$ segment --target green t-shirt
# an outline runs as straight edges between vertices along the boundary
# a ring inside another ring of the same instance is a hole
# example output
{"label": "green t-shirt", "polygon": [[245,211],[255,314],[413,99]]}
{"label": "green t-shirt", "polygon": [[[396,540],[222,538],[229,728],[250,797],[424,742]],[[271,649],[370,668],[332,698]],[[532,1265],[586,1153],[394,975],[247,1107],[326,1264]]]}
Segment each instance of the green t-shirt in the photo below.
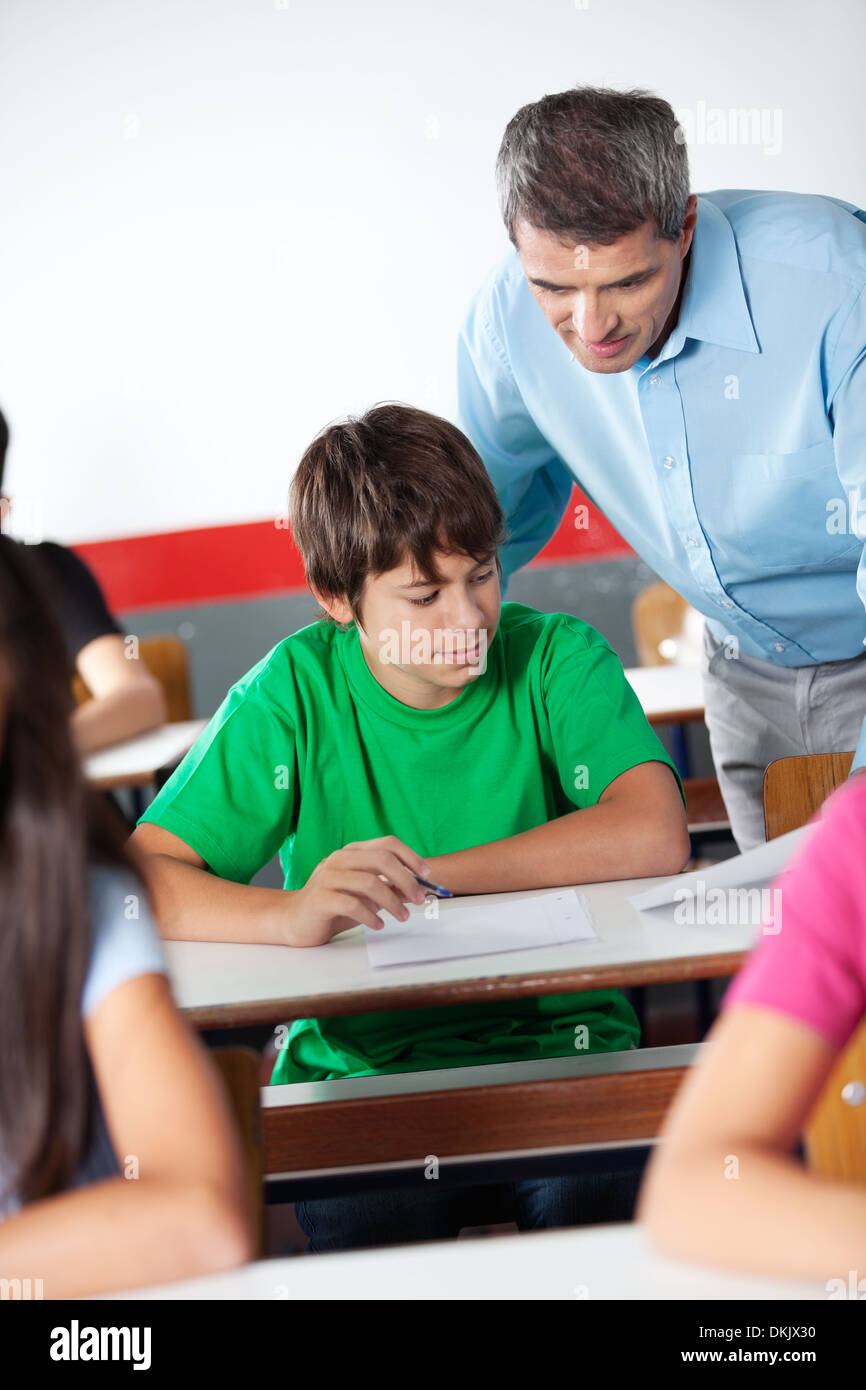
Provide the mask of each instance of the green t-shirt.
{"label": "green t-shirt", "polygon": [[[597,801],[607,786],[624,771],[645,761],[672,762],[649,724],[614,652],[595,629],[568,613],[547,614],[518,603],[505,601],[484,670],[441,709],[421,710],[405,705],[382,688],[368,668],[355,626],[344,632],[319,621],[282,640],[232,687],[198,740],[141,818],[175,833],[197,852],[217,876],[245,884],[279,852],[286,890],[302,887],[321,860],[349,842],[394,834],[425,859],[515,835]],[[575,1054],[575,1028],[587,1025],[588,1051],[626,1050],[640,1040],[636,1015],[620,991],[607,990],[293,1022],[273,1074],[274,1084]]]}

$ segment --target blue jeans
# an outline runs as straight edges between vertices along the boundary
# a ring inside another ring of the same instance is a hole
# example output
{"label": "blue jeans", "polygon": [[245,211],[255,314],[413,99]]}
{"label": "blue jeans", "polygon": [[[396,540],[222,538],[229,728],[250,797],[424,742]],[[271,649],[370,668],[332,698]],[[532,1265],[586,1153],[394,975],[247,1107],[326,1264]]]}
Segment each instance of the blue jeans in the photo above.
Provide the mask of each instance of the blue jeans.
{"label": "blue jeans", "polygon": [[641,1171],[619,1171],[523,1180],[479,1186],[451,1186],[420,1178],[422,1186],[367,1192],[295,1203],[296,1218],[309,1239],[305,1253],[320,1253],[364,1247],[454,1238],[462,1227],[515,1222],[521,1231],[631,1220],[642,1175]]}

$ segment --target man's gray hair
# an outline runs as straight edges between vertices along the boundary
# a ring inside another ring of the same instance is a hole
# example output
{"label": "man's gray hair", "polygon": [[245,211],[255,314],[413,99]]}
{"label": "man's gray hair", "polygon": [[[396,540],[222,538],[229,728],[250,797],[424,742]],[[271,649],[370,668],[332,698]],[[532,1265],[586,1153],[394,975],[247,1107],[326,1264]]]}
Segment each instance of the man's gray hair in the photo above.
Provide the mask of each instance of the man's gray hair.
{"label": "man's gray hair", "polygon": [[566,240],[607,246],[651,219],[660,238],[676,241],[681,231],[690,190],[686,145],[672,107],[662,99],[638,88],[622,92],[604,88],[576,87],[523,106],[508,123],[497,158],[496,181],[501,211],[511,241],[517,246],[516,229],[520,221]]}

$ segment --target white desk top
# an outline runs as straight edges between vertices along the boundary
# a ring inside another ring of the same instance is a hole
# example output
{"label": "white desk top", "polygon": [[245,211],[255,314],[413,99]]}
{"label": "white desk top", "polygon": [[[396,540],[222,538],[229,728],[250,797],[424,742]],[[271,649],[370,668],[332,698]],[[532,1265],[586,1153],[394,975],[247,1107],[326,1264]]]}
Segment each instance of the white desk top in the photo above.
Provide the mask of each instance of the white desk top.
{"label": "white desk top", "polygon": [[184,756],[206,725],[207,720],[192,720],[165,724],[144,734],[131,738],[89,755],[83,762],[86,779],[104,786],[114,781],[120,783],[132,778],[150,779],[159,768],[172,764]]}
{"label": "white desk top", "polygon": [[421,1244],[384,1249],[259,1261],[229,1273],[115,1295],[119,1299],[250,1300],[444,1300],[574,1300],[578,1299],[721,1300],[824,1300],[827,1296],[824,1284],[763,1278],[667,1259],[651,1250],[643,1228],[633,1223]]}
{"label": "white desk top", "polygon": [[625,674],[636,694],[649,721],[660,723],[674,715],[685,716],[692,720],[702,719],[704,714],[704,700],[702,678],[699,666],[682,664],[651,667],[626,668]]}
{"label": "white desk top", "polygon": [[[373,969],[368,965],[363,927],[356,927],[323,946],[313,948],[173,941],[164,943],[176,999],[181,1009],[202,1010],[244,1006],[248,1012],[241,1022],[281,1022],[292,1018],[388,1008],[388,999],[415,987],[471,985],[471,996],[478,1000],[496,998],[498,982],[529,975],[541,978],[542,986],[528,992],[553,993],[565,988],[560,972],[587,972],[586,978],[566,985],[571,990],[603,987],[597,976],[606,970],[604,987],[637,982],[640,974],[658,981],[700,977],[701,971],[690,966],[686,974],[674,963],[711,958],[750,950],[760,929],[756,925],[676,925],[672,920],[641,914],[626,901],[629,894],[665,881],[664,877],[589,885],[578,890],[585,895],[598,936],[597,940],[448,961]],[[473,901],[493,902],[531,896],[526,893],[478,895]],[[339,1008],[341,996],[356,996],[352,1009]],[[219,1019],[197,1019],[201,1026],[219,1026]],[[405,998],[393,1007],[412,1007]],[[727,973],[708,967],[708,975]],[[315,1001],[315,1013],[305,1012]]]}

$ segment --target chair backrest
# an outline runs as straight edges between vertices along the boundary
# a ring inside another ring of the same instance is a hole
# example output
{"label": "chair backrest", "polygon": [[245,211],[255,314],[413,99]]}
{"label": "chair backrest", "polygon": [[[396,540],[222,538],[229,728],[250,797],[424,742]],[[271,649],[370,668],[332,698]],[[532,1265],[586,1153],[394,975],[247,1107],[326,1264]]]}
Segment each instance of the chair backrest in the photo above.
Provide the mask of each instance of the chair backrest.
{"label": "chair backrest", "polygon": [[836,787],[847,779],[854,756],[853,752],[784,757],[771,762],[765,772],[763,782],[764,815],[766,836],[768,840],[784,834],[805,824],[819,808]]}
{"label": "chair backrest", "polygon": [[[804,1128],[803,1141],[809,1165],[824,1176],[840,1180],[866,1182],[866,1024],[864,1020],[834,1066]],[[774,761],[767,768],[764,777],[764,813],[767,839],[774,838],[806,823],[836,787],[847,779],[853,758],[853,752],[788,757]]]}
{"label": "chair backrest", "polygon": [[631,622],[639,666],[653,666],[671,664],[697,664],[699,660],[703,620],[700,614],[680,595],[664,581],[657,581],[639,591],[632,603]]}
{"label": "chair backrest", "polygon": [[866,1184],[866,1022],[861,1022],[852,1039],[834,1066],[804,1128],[803,1141],[809,1166],[827,1177]]}
{"label": "chair backrest", "polygon": [[242,1142],[255,1235],[255,1258],[263,1257],[264,1247],[263,1158],[260,1115],[260,1057],[251,1047],[209,1049],[209,1054],[221,1076],[226,1089]]}
{"label": "chair backrest", "polygon": [[[191,719],[191,702],[187,652],[184,642],[175,635],[143,637],[139,639],[139,657],[160,683],[166,696],[168,722],[179,722]],[[85,703],[92,696],[83,679],[76,675],[73,680],[73,692],[77,704]]]}

